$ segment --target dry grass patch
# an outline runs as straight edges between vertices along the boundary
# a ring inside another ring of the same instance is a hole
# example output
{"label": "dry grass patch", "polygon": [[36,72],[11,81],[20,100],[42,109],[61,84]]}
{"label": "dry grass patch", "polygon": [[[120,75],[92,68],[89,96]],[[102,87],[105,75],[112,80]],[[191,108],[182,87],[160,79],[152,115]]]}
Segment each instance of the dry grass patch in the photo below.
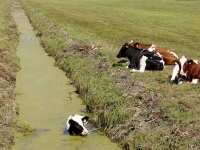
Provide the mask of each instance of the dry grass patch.
{"label": "dry grass patch", "polygon": [[1,25],[0,30],[0,80],[0,149],[4,150],[5,149],[9,149],[14,142],[13,141],[14,137],[12,129],[12,127],[15,123],[17,119],[18,106],[17,105],[15,101],[15,87],[16,73],[19,69],[19,61],[16,56],[15,53],[18,41],[18,37],[17,28],[15,24],[11,15],[12,9],[12,2],[11,0],[3,1],[5,0],[0,0],[1,5],[0,6],[0,21]]}

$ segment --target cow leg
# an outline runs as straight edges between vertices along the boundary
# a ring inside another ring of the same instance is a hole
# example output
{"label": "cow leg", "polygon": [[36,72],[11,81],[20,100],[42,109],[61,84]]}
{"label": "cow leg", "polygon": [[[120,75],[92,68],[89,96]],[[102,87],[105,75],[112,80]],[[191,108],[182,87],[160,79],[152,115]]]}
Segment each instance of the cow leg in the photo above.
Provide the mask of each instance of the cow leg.
{"label": "cow leg", "polygon": [[198,71],[196,74],[190,77],[190,80],[187,80],[193,84],[197,84],[199,80],[198,77],[199,76],[198,73]]}
{"label": "cow leg", "polygon": [[126,69],[129,69],[130,67],[130,63],[127,67],[126,65]]}
{"label": "cow leg", "polygon": [[170,80],[170,81],[172,84],[175,80],[175,78],[178,74],[179,68],[178,64],[176,64],[173,70],[171,79]]}
{"label": "cow leg", "polygon": [[187,81],[191,83],[193,79],[193,78],[190,74],[189,72],[187,76]]}
{"label": "cow leg", "polygon": [[130,60],[130,64],[129,64],[128,68],[134,69],[137,68],[137,63],[135,59],[131,59],[133,60]]}
{"label": "cow leg", "polygon": [[192,83],[191,81],[192,84],[197,84],[198,83],[198,79],[192,79]]}
{"label": "cow leg", "polygon": [[138,72],[143,73],[145,70],[147,57],[146,56],[142,56],[142,58],[140,60],[140,69],[139,70],[133,69],[129,72]]}
{"label": "cow leg", "polygon": [[144,71],[139,70],[135,69],[131,69],[130,72],[134,73],[132,72],[138,72],[143,73]]}

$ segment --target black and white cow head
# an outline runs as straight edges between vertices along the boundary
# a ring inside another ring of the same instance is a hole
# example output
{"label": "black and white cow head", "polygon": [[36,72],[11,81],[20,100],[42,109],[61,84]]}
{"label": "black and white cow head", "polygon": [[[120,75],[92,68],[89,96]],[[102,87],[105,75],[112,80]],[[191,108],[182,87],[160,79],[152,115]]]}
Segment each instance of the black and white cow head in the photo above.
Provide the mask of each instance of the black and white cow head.
{"label": "black and white cow head", "polygon": [[128,46],[128,43],[125,43],[122,47],[117,55],[117,58],[126,58],[127,57],[126,52],[128,48],[129,44]]}
{"label": "black and white cow head", "polygon": [[89,117],[87,116],[83,116],[75,114],[76,115],[69,116],[69,117],[66,124],[67,125],[67,129],[70,134],[73,135],[80,135],[84,136],[88,135],[89,131],[86,129],[84,125],[87,124],[87,123],[89,119]]}

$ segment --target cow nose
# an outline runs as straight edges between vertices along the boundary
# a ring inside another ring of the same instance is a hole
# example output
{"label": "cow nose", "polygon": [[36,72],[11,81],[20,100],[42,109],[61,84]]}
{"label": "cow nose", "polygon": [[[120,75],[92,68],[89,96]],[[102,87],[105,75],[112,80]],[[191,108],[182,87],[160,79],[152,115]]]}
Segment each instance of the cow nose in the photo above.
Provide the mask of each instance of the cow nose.
{"label": "cow nose", "polygon": [[182,71],[180,71],[180,75],[184,75],[184,72]]}
{"label": "cow nose", "polygon": [[85,135],[89,134],[87,133],[89,132],[84,132]]}
{"label": "cow nose", "polygon": [[82,132],[82,135],[88,135],[89,132],[86,130]]}

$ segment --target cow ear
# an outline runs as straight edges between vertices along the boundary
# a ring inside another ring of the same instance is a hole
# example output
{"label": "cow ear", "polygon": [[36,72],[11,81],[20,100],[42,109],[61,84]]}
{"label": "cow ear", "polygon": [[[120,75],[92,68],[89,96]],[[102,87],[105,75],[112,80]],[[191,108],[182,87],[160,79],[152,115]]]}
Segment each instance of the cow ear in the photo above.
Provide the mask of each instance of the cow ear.
{"label": "cow ear", "polygon": [[71,118],[68,122],[70,125],[74,122]]}
{"label": "cow ear", "polygon": [[137,48],[139,45],[139,43],[137,42],[134,47]]}
{"label": "cow ear", "polygon": [[127,43],[126,43],[125,44],[127,49],[129,44]]}
{"label": "cow ear", "polygon": [[84,116],[82,119],[82,120],[84,124],[88,122],[89,118],[88,116]]}
{"label": "cow ear", "polygon": [[191,64],[193,61],[194,60],[188,60],[188,64]]}

